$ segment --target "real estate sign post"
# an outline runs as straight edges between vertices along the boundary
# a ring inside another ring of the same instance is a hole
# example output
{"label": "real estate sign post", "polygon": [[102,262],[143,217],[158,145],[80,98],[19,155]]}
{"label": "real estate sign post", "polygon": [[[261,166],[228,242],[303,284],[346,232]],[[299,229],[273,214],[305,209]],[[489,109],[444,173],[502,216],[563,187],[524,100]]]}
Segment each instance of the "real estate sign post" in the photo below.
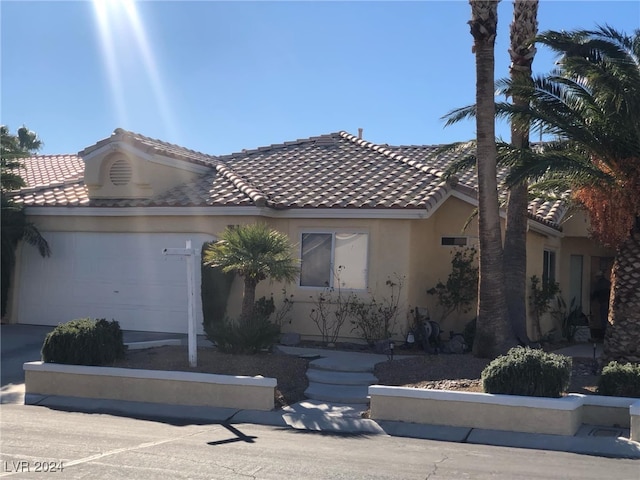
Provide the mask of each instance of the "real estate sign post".
{"label": "real estate sign post", "polygon": [[195,286],[196,282],[195,273],[195,259],[196,253],[192,246],[192,242],[190,239],[186,241],[186,248],[165,248],[162,254],[169,255],[178,255],[186,257],[187,268],[188,310],[188,324],[187,328],[188,338],[188,347],[189,363],[191,367],[197,366],[197,353],[196,320],[196,309]]}

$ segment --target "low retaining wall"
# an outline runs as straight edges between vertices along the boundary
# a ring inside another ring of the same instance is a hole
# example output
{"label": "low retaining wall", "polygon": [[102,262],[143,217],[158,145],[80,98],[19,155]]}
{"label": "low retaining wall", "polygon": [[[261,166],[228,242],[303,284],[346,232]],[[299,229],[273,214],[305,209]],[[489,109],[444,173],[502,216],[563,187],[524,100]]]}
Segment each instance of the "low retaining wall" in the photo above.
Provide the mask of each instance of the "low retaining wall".
{"label": "low retaining wall", "polygon": [[581,397],[583,401],[582,415],[583,423],[592,425],[611,426],[617,426],[626,428],[630,428],[630,408],[634,403],[639,401],[637,398],[590,395],[570,394],[570,396]]}
{"label": "low retaining wall", "polygon": [[637,440],[640,436],[640,400],[631,398],[570,395],[560,398],[551,398],[487,394],[483,393],[420,389],[401,387],[379,386],[369,386],[369,392],[371,403],[371,418],[375,420],[386,420],[435,425],[442,425],[532,433],[567,435],[573,436],[582,424],[610,425],[631,428],[631,440]]}
{"label": "low retaining wall", "polygon": [[277,381],[273,378],[233,376],[199,373],[69,365],[38,362],[24,363],[26,394],[54,395],[145,402],[179,405],[219,407],[268,411],[275,408],[274,398]]}
{"label": "low retaining wall", "polygon": [[630,408],[630,439],[637,442],[640,442],[640,400],[637,400]]}

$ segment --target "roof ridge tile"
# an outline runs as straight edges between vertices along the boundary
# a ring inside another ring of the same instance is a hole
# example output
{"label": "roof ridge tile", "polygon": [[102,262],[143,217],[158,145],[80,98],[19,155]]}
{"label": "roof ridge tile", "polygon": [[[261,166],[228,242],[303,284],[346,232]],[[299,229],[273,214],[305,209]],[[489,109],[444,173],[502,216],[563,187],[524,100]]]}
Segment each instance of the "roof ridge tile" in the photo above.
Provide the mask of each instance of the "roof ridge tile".
{"label": "roof ridge tile", "polygon": [[426,173],[431,174],[439,178],[444,178],[444,172],[425,164],[420,163],[416,160],[410,159],[398,152],[394,152],[392,146],[376,144],[357,137],[345,131],[338,132],[342,137],[355,143],[383,154],[391,159],[400,161],[414,168],[416,168]]}
{"label": "roof ridge tile", "polygon": [[244,179],[237,174],[229,167],[219,163],[215,168],[222,176],[231,182],[239,190],[246,195],[259,207],[264,207],[267,202],[267,198],[264,194],[244,180]]}

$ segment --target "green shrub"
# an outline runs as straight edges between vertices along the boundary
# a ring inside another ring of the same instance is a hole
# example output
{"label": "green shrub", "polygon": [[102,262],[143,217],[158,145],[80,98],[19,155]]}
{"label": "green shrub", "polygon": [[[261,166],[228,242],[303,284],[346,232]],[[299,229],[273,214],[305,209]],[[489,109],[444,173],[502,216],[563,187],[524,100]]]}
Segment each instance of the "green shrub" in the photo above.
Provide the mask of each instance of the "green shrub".
{"label": "green shrub", "polygon": [[80,365],[100,365],[109,364],[124,356],[125,348],[123,341],[123,335],[118,322],[114,321],[109,322],[104,319],[94,320],[87,318],[70,321],[59,325],[51,332],[47,336],[44,341],[41,352],[43,362],[50,362]]}
{"label": "green shrub", "polygon": [[604,395],[624,397],[640,397],[640,365],[631,363],[623,364],[613,361],[603,368],[598,385],[598,394]]}
{"label": "green shrub", "polygon": [[372,346],[379,341],[388,339],[392,337],[397,323],[397,319],[399,312],[399,306],[400,294],[403,288],[404,278],[395,274],[395,282],[389,277],[384,284],[389,288],[389,296],[378,301],[373,294],[370,294],[370,301],[364,301],[354,296],[349,307],[349,313],[352,318],[351,323],[353,327],[351,331],[356,331],[362,339]]}
{"label": "green shrub", "polygon": [[521,395],[541,397],[559,397],[567,391],[570,382],[572,365],[572,358],[539,350],[521,347],[511,348],[508,353],[493,360],[483,371],[481,377],[485,393]]}
{"label": "green shrub", "polygon": [[253,354],[265,349],[269,349],[279,340],[280,326],[273,323],[269,319],[276,309],[272,298],[262,297],[255,302],[253,316],[248,320],[232,320],[227,318],[222,322],[212,324],[211,332],[207,332],[208,339],[215,343],[220,351],[227,353],[246,353]]}
{"label": "green shrub", "polygon": [[273,297],[271,297],[268,299],[264,296],[256,300],[254,306],[254,315],[256,318],[269,319],[276,309],[275,304]]}
{"label": "green shrub", "polygon": [[[220,267],[212,267],[203,263],[201,266],[201,293],[203,313],[203,329],[208,335],[212,333],[215,325],[223,323],[225,316],[229,296],[235,275],[232,273],[224,273]],[[210,244],[206,242],[203,246],[203,252]]]}

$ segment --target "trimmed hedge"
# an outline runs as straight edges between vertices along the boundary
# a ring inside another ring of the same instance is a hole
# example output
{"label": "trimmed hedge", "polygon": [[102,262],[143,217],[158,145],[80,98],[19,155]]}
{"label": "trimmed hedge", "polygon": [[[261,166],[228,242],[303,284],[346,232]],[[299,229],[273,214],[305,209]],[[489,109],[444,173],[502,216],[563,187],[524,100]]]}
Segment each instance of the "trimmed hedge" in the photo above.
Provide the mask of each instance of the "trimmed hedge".
{"label": "trimmed hedge", "polygon": [[640,365],[631,363],[623,364],[613,361],[603,368],[598,385],[597,393],[601,395],[624,397],[636,397],[640,398]]}
{"label": "trimmed hedge", "polygon": [[572,366],[572,359],[566,356],[545,352],[540,350],[521,347],[511,348],[508,353],[493,360],[483,371],[481,376],[484,392],[495,394],[505,394],[556,398],[567,392],[570,383]]}
{"label": "trimmed hedge", "polygon": [[43,362],[80,365],[102,365],[112,363],[116,360],[124,357],[125,347],[123,340],[123,335],[118,322],[114,321],[109,322],[104,319],[94,320],[87,318],[74,320],[60,324],[51,332],[47,336],[44,341],[41,352]]}

